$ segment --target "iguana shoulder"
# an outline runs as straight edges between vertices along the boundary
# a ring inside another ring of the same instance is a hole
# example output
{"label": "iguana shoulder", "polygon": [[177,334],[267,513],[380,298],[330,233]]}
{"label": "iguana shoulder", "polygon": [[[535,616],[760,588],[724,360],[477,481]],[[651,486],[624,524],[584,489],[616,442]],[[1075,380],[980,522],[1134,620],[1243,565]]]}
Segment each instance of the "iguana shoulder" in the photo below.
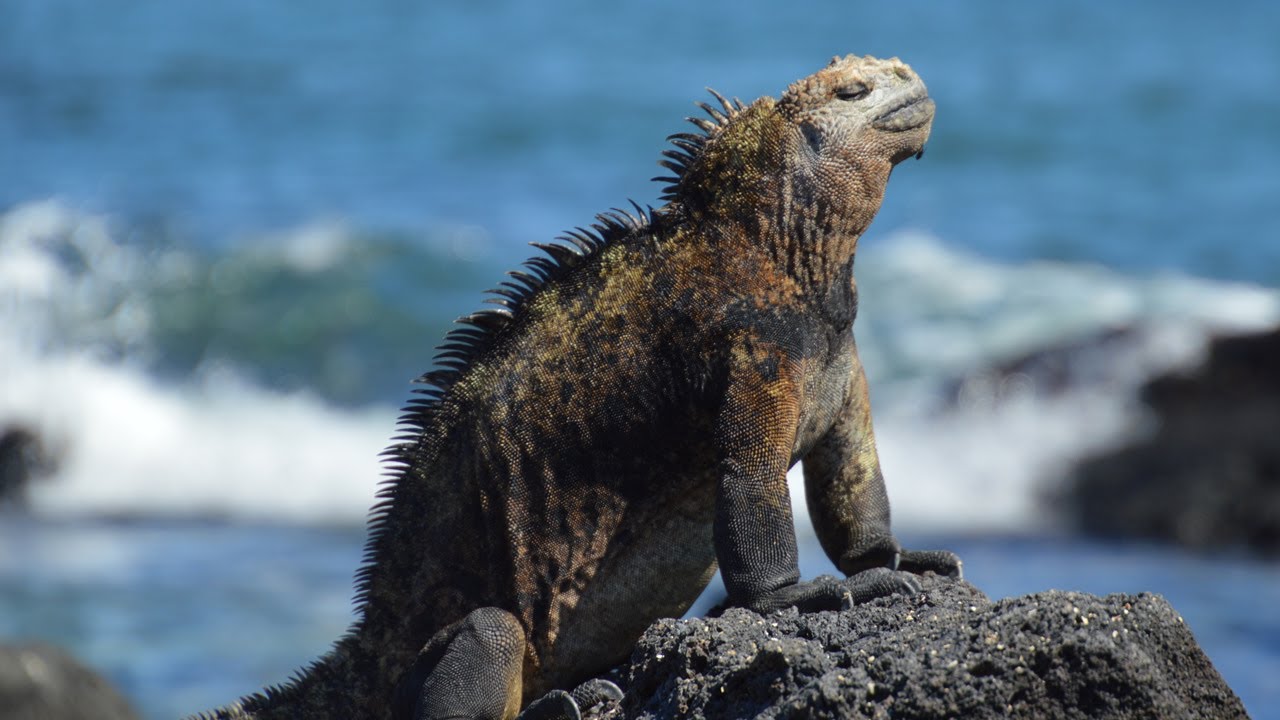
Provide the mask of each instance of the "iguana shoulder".
{"label": "iguana shoulder", "polygon": [[[857,306],[851,265],[858,238],[877,212],[892,166],[923,150],[934,108],[919,78],[902,62],[849,56],[792,85],[780,98],[704,105],[709,117],[692,121],[701,132],[675,135],[662,165],[671,170],[662,208],[602,214],[591,228],[574,230],[516,271],[487,298],[495,307],[459,319],[402,418],[402,433],[388,451],[389,477],[371,514],[366,559],[355,580],[360,618],[332,652],[287,685],[247,698],[221,716],[287,717],[511,717],[528,701],[553,690],[539,716],[567,717],[609,687],[582,683],[620,661],[654,618],[683,614],[720,565],[732,602],[761,611],[793,605],[815,610],[914,586],[896,567],[958,572],[958,560],[948,553],[902,554],[888,527],[888,507],[875,453],[862,369],[849,332]],[[805,459],[809,502],[822,545],[850,579],[800,582],[785,470]],[[578,687],[576,699],[558,691]]]}

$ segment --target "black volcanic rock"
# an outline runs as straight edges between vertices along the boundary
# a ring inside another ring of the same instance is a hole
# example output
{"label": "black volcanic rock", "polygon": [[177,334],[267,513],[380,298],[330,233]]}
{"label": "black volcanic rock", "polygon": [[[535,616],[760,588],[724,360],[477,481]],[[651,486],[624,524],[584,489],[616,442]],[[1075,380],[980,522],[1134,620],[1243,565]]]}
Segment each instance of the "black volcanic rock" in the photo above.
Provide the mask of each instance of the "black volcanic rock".
{"label": "black volcanic rock", "polygon": [[956,410],[968,398],[980,398],[996,404],[1019,392],[1029,392],[1041,397],[1055,397],[1080,388],[1121,388],[1137,384],[1134,375],[1160,362],[1152,358],[1151,347],[1158,342],[1153,331],[1138,327],[1116,326],[1047,346],[997,362],[950,380],[941,389],[941,411]]}
{"label": "black volcanic rock", "polygon": [[613,673],[626,692],[620,707],[598,708],[586,717],[661,718],[694,717],[710,718],[1247,718],[1241,703],[1198,646],[1180,616],[1159,596],[1147,594],[1099,597],[1071,592],[1051,591],[992,603],[970,584],[929,577],[922,595],[886,597],[846,611],[800,614],[792,610],[764,616],[733,608],[717,619],[661,620],[645,633],[628,664]]}
{"label": "black volcanic rock", "polygon": [[7,720],[136,720],[139,716],[108,682],[64,651],[44,643],[16,646],[0,646],[0,718]]}
{"label": "black volcanic rock", "polygon": [[10,506],[25,507],[28,488],[31,481],[51,474],[56,468],[56,460],[36,432],[21,425],[0,425],[0,509]]}
{"label": "black volcanic rock", "polygon": [[1140,395],[1155,414],[1156,428],[1151,437],[1082,461],[1073,471],[1066,504],[1079,527],[1087,533],[1108,537],[1136,537],[1161,540],[1193,547],[1244,546],[1268,555],[1280,555],[1280,333],[1280,328],[1266,333],[1219,338],[1211,344],[1207,363],[1189,374],[1166,374],[1145,384]]}

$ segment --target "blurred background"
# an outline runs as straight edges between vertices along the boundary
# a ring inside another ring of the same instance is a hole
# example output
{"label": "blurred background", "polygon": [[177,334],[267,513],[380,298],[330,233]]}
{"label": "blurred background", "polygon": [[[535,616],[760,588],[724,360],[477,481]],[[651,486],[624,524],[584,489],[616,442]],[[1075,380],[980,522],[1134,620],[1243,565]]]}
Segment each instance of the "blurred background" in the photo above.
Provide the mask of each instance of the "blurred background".
{"label": "blurred background", "polygon": [[[1255,717],[1280,717],[1280,463],[1264,400],[1258,439],[1232,468],[1233,486],[1210,463],[1124,463],[1143,448],[1160,459],[1162,374],[1203,372],[1211,341],[1280,324],[1280,4],[650,3],[621,9],[574,1],[297,3],[7,0],[0,5],[0,643],[38,638],[63,646],[107,676],[147,718],[175,717],[233,700],[322,654],[350,622],[351,575],[359,563],[365,515],[409,380],[429,368],[433,348],[454,319],[543,242],[631,199],[656,204],[660,185],[646,180],[707,85],[750,102],[820,68],[834,54],[899,55],[922,75],[939,107],[923,160],[897,169],[880,216],[861,242],[859,345],[869,379],[896,526],[910,545],[948,546],[966,558],[966,575],[994,598],[1051,589],[1165,594]],[[1244,350],[1254,385],[1176,397],[1257,398],[1277,364]],[[807,575],[827,571],[797,496]],[[1164,481],[1184,466],[1218,490],[1187,492]],[[1108,519],[1089,514],[1130,506],[1136,515]]]}

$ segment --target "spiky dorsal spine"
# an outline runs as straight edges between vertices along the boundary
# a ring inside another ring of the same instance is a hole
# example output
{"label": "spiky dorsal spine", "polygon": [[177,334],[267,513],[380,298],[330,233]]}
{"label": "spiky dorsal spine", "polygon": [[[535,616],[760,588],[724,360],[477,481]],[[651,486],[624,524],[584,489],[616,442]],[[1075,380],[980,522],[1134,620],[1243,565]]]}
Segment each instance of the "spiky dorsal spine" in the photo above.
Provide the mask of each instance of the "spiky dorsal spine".
{"label": "spiky dorsal spine", "polygon": [[667,183],[662,192],[661,200],[669,202],[679,198],[681,184],[689,169],[702,154],[708,143],[714,140],[719,134],[746,106],[738,98],[728,99],[713,89],[707,88],[708,92],[720,103],[719,108],[705,102],[696,103],[709,115],[710,120],[698,117],[689,117],[685,120],[700,129],[701,133],[674,133],[667,138],[676,148],[663,151],[659,164],[671,171],[675,175],[655,177],[651,180]]}
{"label": "spiky dorsal spine", "polygon": [[[422,434],[429,431],[446,395],[476,359],[492,347],[518,318],[537,293],[621,239],[656,230],[664,209],[643,208],[632,201],[636,214],[617,208],[597,216],[590,228],[579,227],[566,232],[553,243],[530,243],[546,254],[528,259],[520,268],[507,273],[510,278],[489,291],[485,303],[495,305],[461,317],[437,348],[434,369],[420,376],[400,416],[392,445],[381,453],[384,460],[384,479],[369,514],[367,536],[361,567],[355,572],[355,602],[362,610],[368,601],[376,565],[398,490],[415,460],[414,453]],[[736,98],[730,100],[708,88],[721,107],[698,103],[711,119],[687,117],[702,133],[676,133],[667,138],[676,148],[665,150],[659,163],[675,174],[652,179],[667,183],[660,197],[665,203],[679,198],[681,180],[707,147],[746,106]],[[194,716],[195,720],[215,720],[247,717],[297,696],[301,682],[307,679],[336,682],[326,664],[330,655],[298,670],[286,683],[267,687],[221,710]]]}
{"label": "spiky dorsal spine", "polygon": [[619,240],[652,230],[653,208],[643,208],[632,201],[635,214],[619,208],[600,214],[589,228],[578,227],[565,233],[553,243],[530,243],[546,254],[529,258],[519,269],[507,272],[509,279],[489,291],[484,302],[494,306],[457,318],[457,326],[445,336],[434,359],[435,368],[414,380],[422,386],[412,389],[413,395],[403,408],[393,445],[383,452],[385,478],[369,516],[368,535],[362,564],[355,577],[356,603],[362,607],[367,601],[386,526],[400,487],[415,460],[414,454],[423,433],[429,432],[436,415],[449,391],[475,361],[492,347],[521,315],[540,290],[554,283]]}
{"label": "spiky dorsal spine", "polygon": [[[509,279],[490,291],[484,302],[495,306],[456,319],[460,326],[450,331],[437,349],[434,368],[415,380],[423,386],[415,388],[401,415],[393,445],[383,452],[385,478],[369,516],[368,534],[362,566],[356,573],[356,603],[362,607],[369,598],[370,585],[389,514],[401,483],[415,459],[413,454],[422,434],[428,431],[447,393],[478,357],[490,349],[523,311],[538,292],[622,238],[652,230],[662,211],[642,208],[632,200],[636,214],[617,208],[599,215],[589,228],[578,227],[558,237],[556,243],[530,243],[546,254],[528,259],[519,269],[508,272]],[[667,138],[676,148],[665,150],[659,163],[675,174],[653,179],[667,184],[660,198],[666,203],[678,198],[682,181],[689,167],[695,164],[705,149],[746,106],[735,97],[731,100],[708,88],[720,108],[704,102],[698,103],[711,119],[691,117],[685,119],[700,129],[702,133],[676,133]]]}

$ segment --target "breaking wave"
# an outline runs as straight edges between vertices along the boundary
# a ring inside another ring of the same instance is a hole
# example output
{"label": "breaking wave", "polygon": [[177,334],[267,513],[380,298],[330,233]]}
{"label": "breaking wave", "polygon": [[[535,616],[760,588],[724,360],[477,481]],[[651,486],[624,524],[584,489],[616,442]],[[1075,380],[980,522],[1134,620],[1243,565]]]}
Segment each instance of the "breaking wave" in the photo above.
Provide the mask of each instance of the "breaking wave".
{"label": "breaking wave", "polygon": [[[319,223],[202,253],[172,238],[141,237],[110,220],[50,201],[17,206],[0,216],[0,426],[21,426],[39,436],[58,467],[52,476],[32,483],[30,510],[50,516],[174,516],[353,524],[362,522],[382,473],[376,456],[390,439],[408,379],[422,372],[452,318],[476,307],[483,291],[522,258],[521,252],[490,253],[484,233],[467,227],[433,231],[422,241]],[[899,233],[861,251],[859,347],[871,377],[878,443],[898,525],[909,529],[1021,531],[1039,529],[1054,519],[1042,498],[1072,458],[1142,430],[1142,414],[1132,390],[1153,373],[1194,363],[1213,335],[1280,323],[1280,293],[1272,289],[1167,274],[1134,278],[1097,266],[1044,262],[1004,264],[965,254],[926,234]],[[1008,366],[1008,359],[1039,352],[1051,360]],[[1050,358],[1063,352],[1073,361],[1066,375]]]}

